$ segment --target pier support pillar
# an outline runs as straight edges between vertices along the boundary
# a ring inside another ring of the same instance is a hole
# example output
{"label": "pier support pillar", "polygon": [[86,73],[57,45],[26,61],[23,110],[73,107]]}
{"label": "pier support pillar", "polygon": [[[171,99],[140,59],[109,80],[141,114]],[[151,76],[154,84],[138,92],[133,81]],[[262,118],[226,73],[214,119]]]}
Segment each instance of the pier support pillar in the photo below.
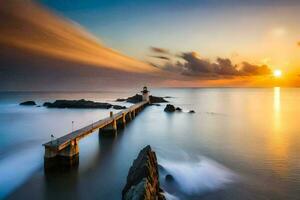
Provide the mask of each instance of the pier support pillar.
{"label": "pier support pillar", "polygon": [[118,128],[123,129],[124,129],[126,125],[126,116],[123,112],[122,114],[122,117],[121,118],[117,120],[117,129],[120,129]]}
{"label": "pier support pillar", "polygon": [[76,140],[72,140],[68,146],[60,151],[59,151],[58,155],[62,157],[66,157],[70,158],[77,155],[78,153],[79,155],[79,148],[78,141]]}
{"label": "pier support pillar", "polygon": [[65,148],[59,151],[46,147],[45,146],[44,164],[44,168],[46,172],[59,171],[59,170],[70,169],[74,167],[77,167],[79,163],[79,147],[78,142],[75,138],[75,140],[71,141],[69,145]]}
{"label": "pier support pillar", "polygon": [[99,130],[99,134],[101,134],[101,135],[110,137],[113,136],[113,137],[117,135],[117,121],[115,120],[113,120],[113,122],[105,127],[100,129]]}
{"label": "pier support pillar", "polygon": [[122,121],[125,127],[126,121],[126,116],[123,112],[122,117]]}

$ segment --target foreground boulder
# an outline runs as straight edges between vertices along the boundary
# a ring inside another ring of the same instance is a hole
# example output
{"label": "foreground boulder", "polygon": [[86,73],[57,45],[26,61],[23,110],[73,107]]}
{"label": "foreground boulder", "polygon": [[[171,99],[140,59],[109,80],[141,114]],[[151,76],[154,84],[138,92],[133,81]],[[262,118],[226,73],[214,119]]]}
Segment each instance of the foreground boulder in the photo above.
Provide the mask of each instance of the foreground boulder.
{"label": "foreground boulder", "polygon": [[[130,103],[138,103],[142,101],[142,95],[137,94],[135,95],[127,98],[126,101]],[[155,104],[156,103],[165,103],[169,101],[167,101],[162,97],[158,97],[150,95],[149,98],[150,102]],[[119,101],[123,99],[118,99],[117,98],[117,102],[119,100]]]}
{"label": "foreground boulder", "polygon": [[166,112],[175,112],[176,109],[175,109],[174,105],[170,104],[167,104],[164,110]]}
{"label": "foreground boulder", "polygon": [[19,104],[21,105],[32,106],[36,105],[37,104],[33,101],[26,101]]}
{"label": "foreground boulder", "polygon": [[127,182],[122,192],[122,199],[125,200],[165,200],[164,195],[160,192],[162,191],[159,186],[159,181],[158,166],[155,151],[154,153],[149,145],[140,151],[138,157],[134,161],[129,171],[127,178]]}
{"label": "foreground boulder", "polygon": [[108,103],[104,103],[89,101],[82,99],[80,100],[57,100],[53,103],[48,102],[44,103],[44,107],[45,106],[49,108],[97,108],[108,109],[112,107],[112,105]]}

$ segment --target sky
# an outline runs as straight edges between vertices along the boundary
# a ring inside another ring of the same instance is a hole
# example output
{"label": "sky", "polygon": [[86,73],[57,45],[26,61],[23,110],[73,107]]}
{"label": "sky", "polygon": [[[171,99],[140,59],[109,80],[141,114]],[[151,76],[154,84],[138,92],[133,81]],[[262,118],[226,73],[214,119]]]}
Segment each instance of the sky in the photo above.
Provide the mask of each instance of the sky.
{"label": "sky", "polygon": [[143,60],[149,60],[149,46],[155,46],[168,49],[173,53],[195,51],[201,55],[211,59],[218,57],[228,57],[237,62],[246,59],[251,62],[268,64],[275,68],[281,68],[290,70],[299,64],[299,49],[297,44],[300,33],[299,21],[300,17],[300,2],[294,1],[265,0],[239,1],[233,0],[215,1],[202,0],[172,1],[139,1],[135,0],[131,1],[58,1],[42,0],[43,3],[63,15],[81,24],[111,47]]}
{"label": "sky", "polygon": [[[187,87],[219,87],[227,86],[231,87],[300,86],[300,29],[299,25],[300,13],[300,2],[295,0],[282,1],[278,0],[254,0],[248,1],[226,0],[221,1],[213,0],[162,0],[158,1],[134,0],[64,0],[60,1],[40,0],[36,3],[28,0],[14,1],[23,5],[28,4],[37,6],[33,9],[50,14],[47,19],[37,18],[38,23],[43,24],[47,21],[55,21],[60,23],[52,23],[52,32],[57,27],[55,38],[44,35],[45,31],[39,31],[43,48],[32,47],[32,41],[37,44],[30,35],[21,38],[18,35],[20,41],[27,41],[27,45],[18,46],[19,51],[26,46],[26,55],[29,47],[34,54],[43,52],[43,55],[52,56],[51,62],[60,63],[57,58],[87,65],[97,66],[106,70],[114,70],[137,74],[131,77],[139,77],[146,84],[155,77],[156,86]],[[77,38],[61,32],[62,26],[69,27],[73,33],[82,32],[87,35],[93,47],[83,51],[85,45]],[[272,72],[277,69],[282,70],[282,77],[274,77]],[[61,50],[60,45],[61,37],[68,48]],[[14,88],[13,80],[8,84],[1,89]],[[106,52],[107,48],[114,56],[107,60]],[[10,19],[2,22],[2,26],[11,24]],[[29,22],[26,32],[30,33],[32,28]],[[110,76],[110,80],[120,80],[121,78]],[[22,7],[17,9],[11,6],[11,13],[15,12]],[[9,27],[17,32],[18,25]],[[80,50],[74,54],[73,50],[75,46]],[[3,35],[8,36],[7,31],[2,31]],[[9,63],[10,59],[6,60],[1,63]],[[141,73],[151,78],[142,77]],[[132,81],[132,85],[140,83]],[[19,66],[13,70],[18,71]],[[85,79],[90,81],[88,75]],[[108,78],[99,72],[104,78]],[[80,86],[83,90],[85,86]],[[69,86],[65,88],[73,88]]]}

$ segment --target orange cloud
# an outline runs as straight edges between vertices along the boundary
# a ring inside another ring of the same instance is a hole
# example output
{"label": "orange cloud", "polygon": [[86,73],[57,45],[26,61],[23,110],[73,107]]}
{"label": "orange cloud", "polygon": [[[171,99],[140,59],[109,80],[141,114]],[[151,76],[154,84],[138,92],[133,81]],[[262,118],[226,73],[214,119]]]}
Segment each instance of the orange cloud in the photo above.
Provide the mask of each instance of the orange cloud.
{"label": "orange cloud", "polygon": [[8,45],[40,53],[46,55],[88,64],[125,71],[141,73],[156,72],[159,70],[147,64],[126,56],[116,51],[106,47],[77,24],[66,20],[51,13],[51,12],[39,5],[30,1],[2,0],[0,8],[0,45]]}

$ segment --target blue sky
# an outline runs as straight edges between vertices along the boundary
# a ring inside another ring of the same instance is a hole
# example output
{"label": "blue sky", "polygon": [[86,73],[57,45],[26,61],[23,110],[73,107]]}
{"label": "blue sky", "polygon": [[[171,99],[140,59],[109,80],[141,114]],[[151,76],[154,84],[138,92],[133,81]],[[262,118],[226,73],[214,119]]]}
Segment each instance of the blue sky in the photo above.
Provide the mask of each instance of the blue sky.
{"label": "blue sky", "polygon": [[[174,1],[166,0],[155,1],[137,0],[89,0],[85,1],[71,0],[54,1],[50,0],[40,0],[43,4],[65,17],[77,22],[91,32],[108,46],[128,55],[142,60],[151,61],[149,46],[155,46],[169,49],[175,55],[181,52],[196,51],[202,56],[212,59],[219,57],[228,57],[237,62],[247,59],[251,62],[268,64],[275,67],[279,66],[287,68],[295,62],[295,46],[300,32],[298,24],[300,19],[299,8],[299,3],[295,0],[282,1],[278,0],[256,0],[248,1],[226,0],[222,1],[212,0],[178,0]],[[280,52],[275,52],[273,48],[281,48]]]}

